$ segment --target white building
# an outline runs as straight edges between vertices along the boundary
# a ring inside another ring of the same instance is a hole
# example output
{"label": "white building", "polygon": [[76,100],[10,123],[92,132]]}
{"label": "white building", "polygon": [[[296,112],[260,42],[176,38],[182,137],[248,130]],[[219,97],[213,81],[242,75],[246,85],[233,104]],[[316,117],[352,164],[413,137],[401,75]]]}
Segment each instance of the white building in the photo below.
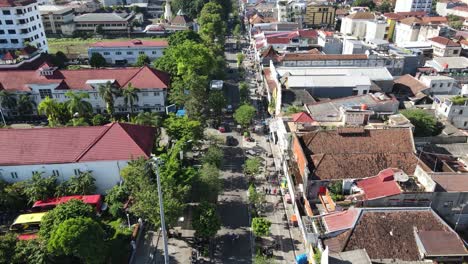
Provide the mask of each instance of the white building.
{"label": "white building", "polygon": [[394,12],[406,12],[423,11],[429,13],[431,12],[432,4],[432,0],[397,0],[395,4],[395,7]]}
{"label": "white building", "polygon": [[468,129],[468,97],[457,96],[449,95],[438,95],[434,97],[434,101],[432,107],[435,111],[436,116],[452,123],[455,127],[463,129]]}
{"label": "white building", "polygon": [[395,38],[394,43],[398,46],[404,43],[417,41],[418,39],[419,34],[421,26],[422,20],[418,18],[414,17],[409,17],[404,19],[403,19],[396,24],[395,29]]}
{"label": "white building", "polygon": [[370,40],[383,40],[387,39],[388,26],[386,21],[382,20],[375,20],[371,21],[367,21],[365,38],[367,41]]}
{"label": "white building", "polygon": [[368,21],[372,21],[375,19],[375,15],[373,13],[367,12],[355,12],[343,18],[340,30],[340,32],[344,34],[349,36],[353,36],[359,38],[364,38],[366,35],[366,31],[367,23]]}
{"label": "white building", "polygon": [[456,89],[455,87],[456,81],[455,79],[447,76],[441,75],[424,75],[419,78],[419,81],[426,85],[430,89],[430,93],[435,94],[452,94]]}
{"label": "white building", "polygon": [[152,61],[162,56],[164,50],[168,45],[167,41],[163,40],[144,40],[132,39],[134,40],[122,41],[103,41],[92,44],[90,46],[88,49],[88,56],[91,57],[93,53],[99,53],[105,58],[108,63],[113,64],[118,64],[123,65],[128,64],[132,64],[136,63],[139,55],[147,55],[150,60]]}
{"label": "white building", "polygon": [[[47,97],[53,98],[60,102],[64,102],[69,99],[65,96],[66,91],[85,92],[90,95],[89,101],[93,107],[94,112],[101,113],[105,111],[106,105],[103,99],[99,96],[98,91],[99,86],[110,83],[119,89],[124,89],[130,85],[139,89],[138,94],[138,99],[132,107],[134,111],[144,111],[161,112],[165,111],[165,104],[167,93],[169,86],[169,78],[168,74],[146,66],[139,68],[109,68],[93,69],[71,70],[59,70],[55,67],[44,65],[35,71],[20,71],[10,72],[0,71],[0,85],[7,91],[17,95],[28,94],[37,105]],[[122,97],[116,97],[114,105],[115,111],[123,113],[130,111],[130,106],[125,106],[124,101]],[[3,108],[4,113],[14,115],[16,113]]]}
{"label": "white building", "polygon": [[41,5],[38,7],[41,15],[44,28],[46,34],[60,34],[64,33],[66,35],[70,35],[74,32],[67,32],[67,26],[63,26],[68,24],[73,23],[74,16],[74,12],[73,8],[68,6],[50,5]]}
{"label": "white building", "polygon": [[28,43],[36,47],[43,52],[47,52],[48,50],[47,42],[43,26],[36,1],[32,0],[21,0],[17,1],[2,1],[0,8],[0,50],[15,50],[24,48],[26,43]]}
{"label": "white building", "polygon": [[81,172],[90,171],[94,178],[98,193],[103,193],[122,181],[120,171],[127,165],[129,161],[140,157],[149,158],[152,150],[156,129],[151,127],[120,123],[112,123],[104,126],[76,127],[46,128],[18,129],[0,129],[0,144],[2,148],[0,155],[0,179],[9,182],[16,182],[29,180],[34,172],[42,173],[42,177],[57,176],[60,182],[67,180]]}
{"label": "white building", "polygon": [[440,36],[429,39],[429,41],[430,42],[433,48],[433,53],[435,56],[442,57],[456,57],[460,56],[461,52],[462,49],[460,44],[453,41],[447,38],[441,37],[438,37]]}

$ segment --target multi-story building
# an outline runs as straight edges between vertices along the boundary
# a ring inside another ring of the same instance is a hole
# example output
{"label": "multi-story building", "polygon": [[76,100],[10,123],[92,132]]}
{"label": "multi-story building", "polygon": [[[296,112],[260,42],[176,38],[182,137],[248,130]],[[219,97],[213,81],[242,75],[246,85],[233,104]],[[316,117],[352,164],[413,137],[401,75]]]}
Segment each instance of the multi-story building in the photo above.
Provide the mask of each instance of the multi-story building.
{"label": "multi-story building", "polygon": [[97,31],[99,26],[108,34],[117,33],[126,33],[130,31],[130,23],[134,16],[134,13],[129,13],[124,12],[120,13],[89,13],[74,17],[75,30],[80,31]]}
{"label": "multi-story building", "polygon": [[[103,99],[99,96],[98,91],[100,86],[109,83],[119,89],[124,89],[130,85],[139,89],[138,94],[138,101],[132,106],[126,106],[122,97],[117,97],[114,106],[116,112],[142,111],[162,112],[165,111],[165,104],[169,82],[169,75],[163,72],[146,66],[139,68],[122,68],[67,70],[60,70],[44,63],[38,70],[20,71],[11,72],[5,71],[0,71],[0,87],[18,96],[26,93],[37,105],[47,97],[53,98],[60,102],[64,102],[69,99],[64,95],[68,91],[87,92],[90,96],[89,101],[93,107],[94,112],[101,113],[106,110],[106,105]],[[15,115],[15,111],[10,111],[3,109],[6,115]]]}
{"label": "multi-story building", "polygon": [[403,19],[398,22],[397,23],[395,27],[395,39],[394,41],[396,45],[399,45],[404,43],[409,42],[417,41],[418,39],[420,28],[421,28],[422,20],[416,17],[409,17],[404,19]]}
{"label": "multi-story building", "polygon": [[304,20],[305,25],[309,27],[332,27],[335,23],[335,19],[336,7],[332,5],[327,2],[319,1],[312,1],[307,5]]}
{"label": "multi-story building", "polygon": [[374,20],[372,21],[367,21],[365,39],[368,40],[385,40],[388,38],[387,34],[388,30],[388,26],[385,20]]}
{"label": "multi-story building", "polygon": [[340,32],[344,34],[349,36],[353,36],[359,38],[363,38],[366,36],[366,32],[367,22],[376,20],[375,19],[375,15],[373,13],[367,12],[355,12],[343,18],[340,30]]}
{"label": "multi-story building", "polygon": [[429,13],[431,12],[432,4],[432,0],[397,0],[395,6],[395,12],[404,12],[423,11]]}
{"label": "multi-story building", "polygon": [[162,56],[164,50],[168,45],[167,41],[163,40],[143,40],[133,39],[135,40],[121,41],[103,41],[92,44],[90,46],[88,49],[88,56],[91,57],[93,53],[98,53],[102,55],[106,60],[110,64],[120,64],[118,65],[132,64],[136,63],[137,59],[139,55],[147,55],[150,60],[152,61]]}
{"label": "multi-story building", "polygon": [[459,57],[462,49],[460,44],[453,41],[447,38],[441,37],[438,37],[440,36],[429,39],[429,41],[433,48],[433,53],[435,56],[444,57]]}
{"label": "multi-story building", "polygon": [[434,102],[432,107],[435,111],[436,116],[452,123],[455,127],[463,129],[468,129],[468,97],[461,96],[447,95],[438,95],[434,97]]}
{"label": "multi-story building", "polygon": [[32,0],[18,0],[14,1],[1,1],[0,8],[0,50],[6,51],[22,49],[28,44],[34,46],[43,52],[47,52],[48,49],[46,37],[36,1]]}
{"label": "multi-story building", "polygon": [[70,32],[67,32],[67,27],[61,27],[64,25],[73,23],[74,15],[74,11],[72,7],[65,6],[51,5],[41,5],[38,7],[43,21],[44,29],[46,34],[61,34],[70,35]]}
{"label": "multi-story building", "polygon": [[430,93],[435,94],[451,94],[455,87],[456,81],[455,79],[447,76],[439,75],[424,75],[420,76],[419,81],[424,84],[429,88]]}

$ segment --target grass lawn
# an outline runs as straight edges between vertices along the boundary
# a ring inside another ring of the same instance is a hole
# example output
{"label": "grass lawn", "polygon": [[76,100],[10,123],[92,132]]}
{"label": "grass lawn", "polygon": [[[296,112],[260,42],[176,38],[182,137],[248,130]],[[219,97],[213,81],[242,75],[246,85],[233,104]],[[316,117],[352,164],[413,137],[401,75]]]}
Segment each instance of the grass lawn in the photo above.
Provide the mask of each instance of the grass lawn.
{"label": "grass lawn", "polygon": [[[90,38],[86,39],[78,38],[48,38],[49,53],[54,54],[59,51],[61,51],[65,54],[78,54],[87,55],[87,49],[89,45],[99,41],[119,41],[128,40],[132,38],[122,38],[110,39]],[[145,40],[158,39],[165,39],[163,38],[155,38],[148,37],[144,38],[136,38],[139,39]]]}

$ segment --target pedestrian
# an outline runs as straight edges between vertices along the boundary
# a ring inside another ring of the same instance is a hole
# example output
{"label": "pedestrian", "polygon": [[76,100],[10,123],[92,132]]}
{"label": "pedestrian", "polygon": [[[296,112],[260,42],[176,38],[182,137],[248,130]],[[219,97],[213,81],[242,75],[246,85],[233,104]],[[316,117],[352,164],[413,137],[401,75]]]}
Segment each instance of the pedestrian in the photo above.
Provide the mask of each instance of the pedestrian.
{"label": "pedestrian", "polygon": [[276,187],[275,189],[274,187],[273,194],[274,195],[276,195],[277,191]]}

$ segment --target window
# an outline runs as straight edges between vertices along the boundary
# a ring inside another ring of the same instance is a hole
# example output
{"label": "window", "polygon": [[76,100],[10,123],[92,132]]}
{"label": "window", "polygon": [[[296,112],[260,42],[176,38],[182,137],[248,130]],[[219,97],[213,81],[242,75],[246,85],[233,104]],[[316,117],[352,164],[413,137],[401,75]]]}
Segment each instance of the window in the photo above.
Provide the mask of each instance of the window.
{"label": "window", "polygon": [[119,51],[115,53],[117,55],[121,55],[123,53]]}
{"label": "window", "polygon": [[463,110],[461,108],[459,111],[459,115],[462,115],[463,114]]}
{"label": "window", "polygon": [[39,89],[39,92],[41,99],[45,99],[47,97],[52,98],[52,94],[50,89]]}
{"label": "window", "polygon": [[158,51],[152,51],[152,54],[156,54],[154,55],[158,54]]}
{"label": "window", "polygon": [[40,172],[36,171],[33,170],[32,173],[32,175],[38,174]]}
{"label": "window", "polygon": [[103,52],[104,55],[110,55],[110,53],[108,52]]}
{"label": "window", "polygon": [[466,121],[465,121],[463,126],[466,127],[468,124],[468,122]]}
{"label": "window", "polygon": [[12,172],[10,173],[11,175],[12,180],[13,179],[17,179],[18,177],[18,176],[17,172]]}
{"label": "window", "polygon": [[0,34],[5,34],[5,31],[4,30],[0,30]]}
{"label": "window", "polygon": [[18,39],[11,39],[10,41],[12,42],[10,43],[17,44],[19,43]]}
{"label": "window", "polygon": [[17,13],[18,15],[23,14],[23,10],[21,9],[17,9]]}
{"label": "window", "polygon": [[81,175],[80,174],[80,170],[78,169],[74,169],[74,174],[77,176]]}
{"label": "window", "polygon": [[148,96],[148,92],[142,92],[143,97],[144,96]]}
{"label": "window", "polygon": [[11,14],[10,10],[3,10],[3,15],[10,15]]}
{"label": "window", "polygon": [[8,34],[16,34],[16,30],[12,29],[9,29],[8,32]]}
{"label": "window", "polygon": [[126,54],[129,55],[133,55],[133,52],[129,51],[127,51]]}
{"label": "window", "polygon": [[160,92],[154,92],[154,96],[160,96]]}
{"label": "window", "polygon": [[0,39],[0,43],[7,43],[7,40],[5,39]]}
{"label": "window", "polygon": [[453,54],[458,54],[459,52],[459,50],[453,50]]}
{"label": "window", "polygon": [[53,176],[58,176],[56,177],[60,176],[60,175],[58,170],[53,170],[52,172]]}
{"label": "window", "polygon": [[439,86],[441,89],[443,87],[443,83],[440,83]]}
{"label": "window", "polygon": [[8,25],[12,25],[13,24],[13,20],[5,20],[5,24]]}
{"label": "window", "polygon": [[145,52],[143,51],[139,51],[139,54],[145,54]]}

